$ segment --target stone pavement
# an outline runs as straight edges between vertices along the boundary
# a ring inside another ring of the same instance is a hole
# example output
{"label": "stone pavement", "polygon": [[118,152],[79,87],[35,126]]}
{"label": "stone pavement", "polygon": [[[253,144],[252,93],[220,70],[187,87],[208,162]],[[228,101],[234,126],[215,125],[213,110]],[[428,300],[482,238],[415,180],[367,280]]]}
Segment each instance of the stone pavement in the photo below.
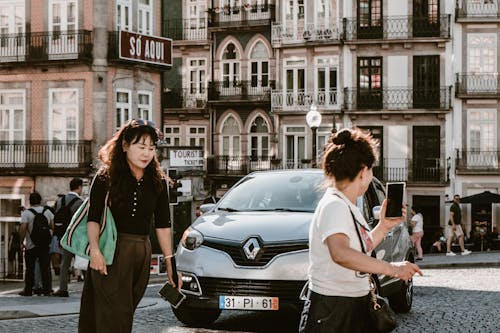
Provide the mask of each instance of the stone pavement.
{"label": "stone pavement", "polygon": [[[31,318],[43,316],[52,316],[73,314],[77,314],[79,310],[80,297],[83,284],[82,282],[73,282],[69,284],[69,289],[70,297],[66,298],[57,297],[37,296],[26,297],[18,296],[17,293],[23,289],[23,282],[8,282],[0,280],[0,320],[10,319]],[[424,255],[424,260],[416,262],[424,270],[427,268],[451,268],[474,267],[485,267],[500,266],[500,251],[492,251],[490,252],[474,252],[467,256],[458,255],[453,257],[448,257],[443,254],[430,254]],[[153,307],[152,308],[163,306],[161,299],[152,297],[144,297],[140,303],[139,308]],[[166,281],[164,276],[159,277],[154,275],[150,279],[150,285],[160,285]],[[57,279],[54,279],[53,286],[59,285]]]}

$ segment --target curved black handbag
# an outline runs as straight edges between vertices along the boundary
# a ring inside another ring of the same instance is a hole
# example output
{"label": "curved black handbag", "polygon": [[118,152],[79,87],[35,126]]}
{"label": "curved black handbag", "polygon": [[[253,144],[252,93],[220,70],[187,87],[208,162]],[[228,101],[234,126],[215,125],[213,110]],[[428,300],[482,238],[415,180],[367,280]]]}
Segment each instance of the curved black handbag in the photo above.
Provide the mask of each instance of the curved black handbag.
{"label": "curved black handbag", "polygon": [[372,323],[374,326],[377,332],[390,332],[397,327],[397,319],[395,314],[388,304],[385,299],[379,296],[375,292],[374,287],[374,283],[370,274],[370,294],[371,298],[369,307],[369,311]]}

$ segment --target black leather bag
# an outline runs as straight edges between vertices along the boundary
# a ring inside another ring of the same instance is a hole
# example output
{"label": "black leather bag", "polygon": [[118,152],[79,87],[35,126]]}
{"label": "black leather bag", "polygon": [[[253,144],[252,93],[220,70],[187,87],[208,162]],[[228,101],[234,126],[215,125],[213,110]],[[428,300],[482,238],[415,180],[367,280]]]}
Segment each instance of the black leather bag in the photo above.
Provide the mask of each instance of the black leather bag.
{"label": "black leather bag", "polygon": [[397,326],[396,315],[387,303],[384,298],[383,298],[375,294],[375,302],[373,299],[373,294],[371,299],[369,307],[369,311],[372,323],[377,332],[390,332],[394,330]]}

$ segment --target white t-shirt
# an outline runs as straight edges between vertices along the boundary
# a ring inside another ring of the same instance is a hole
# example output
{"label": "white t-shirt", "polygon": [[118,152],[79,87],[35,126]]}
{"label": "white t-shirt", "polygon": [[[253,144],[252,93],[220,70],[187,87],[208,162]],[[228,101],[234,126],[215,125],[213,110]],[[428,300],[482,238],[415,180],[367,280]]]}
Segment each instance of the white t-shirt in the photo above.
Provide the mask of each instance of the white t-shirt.
{"label": "white t-shirt", "polygon": [[423,232],[423,216],[421,213],[417,213],[412,217],[411,221],[416,223],[412,231],[415,232]]}
{"label": "white t-shirt", "polygon": [[[313,291],[320,294],[330,296],[335,296],[358,297],[367,295],[369,291],[368,274],[362,277],[358,277],[355,271],[344,267],[334,262],[330,255],[326,240],[329,236],[339,233],[346,234],[349,238],[349,243],[350,247],[361,252],[361,247],[349,207],[358,221],[369,228],[364,217],[358,208],[353,204],[339,191],[332,188],[328,188],[319,203],[314,214],[310,227],[309,236],[309,255],[310,259],[309,274],[309,288]],[[340,198],[334,194],[339,194]]]}

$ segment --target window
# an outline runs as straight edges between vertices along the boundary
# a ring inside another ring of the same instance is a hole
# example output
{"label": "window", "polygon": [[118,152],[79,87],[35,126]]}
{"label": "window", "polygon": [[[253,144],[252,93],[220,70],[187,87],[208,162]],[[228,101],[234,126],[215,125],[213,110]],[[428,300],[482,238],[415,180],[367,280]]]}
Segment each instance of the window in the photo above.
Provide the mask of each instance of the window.
{"label": "window", "polygon": [[363,108],[382,108],[382,57],[376,57],[371,58],[360,57],[358,60],[358,78],[357,82],[358,86],[358,107]]}
{"label": "window", "polygon": [[223,124],[221,133],[222,137],[222,147],[221,152],[222,150],[222,155],[232,157],[240,155],[240,135],[241,131],[238,124],[236,120],[233,116],[228,116],[225,120]]}
{"label": "window", "polygon": [[153,31],[153,0],[139,0],[138,9],[138,32],[141,34],[152,35]]}
{"label": "window", "polygon": [[23,195],[19,194],[0,194],[0,215],[2,222],[18,222],[20,217],[20,211],[19,207],[23,205]]}
{"label": "window", "polygon": [[206,87],[206,59],[188,59],[189,67],[189,94],[204,94]]}
{"label": "window", "polygon": [[190,0],[187,11],[188,15],[189,28],[188,35],[189,33],[188,39],[206,39],[206,35],[202,35],[201,29],[205,31],[206,27],[206,19],[205,15],[206,9],[206,0]]}
{"label": "window", "polygon": [[16,0],[18,1],[11,1],[5,4],[0,2],[0,48],[7,48],[7,50],[2,50],[1,52],[2,56],[15,56],[19,54],[16,49],[16,47],[25,46],[24,38],[19,39],[17,38],[12,38],[12,34],[22,34],[25,30],[25,12],[24,1]]}
{"label": "window", "polygon": [[496,109],[469,109],[467,115],[467,143],[469,152],[467,155],[467,165],[470,166],[490,168],[492,167],[497,168],[498,166],[497,149],[497,136],[496,132],[497,126],[497,113]]}
{"label": "window", "polygon": [[131,92],[130,90],[117,90],[116,95],[116,115],[115,113],[116,128],[117,132],[128,120],[132,119]]}
{"label": "window", "polygon": [[301,164],[301,160],[305,158],[305,142],[306,130],[304,126],[286,126],[284,134],[285,136],[285,150],[284,148],[285,156],[285,168],[298,168]]}
{"label": "window", "polygon": [[262,116],[257,116],[252,123],[249,131],[250,135],[250,154],[252,160],[262,159],[263,160],[267,160],[269,156],[269,128],[267,123]]}
{"label": "window", "polygon": [[296,107],[307,105],[306,101],[305,86],[306,78],[305,74],[306,62],[304,59],[292,59],[290,60],[286,60],[285,65],[285,69],[284,73],[285,77],[284,83],[285,82],[284,91],[286,95],[284,98],[286,104],[284,105],[291,107],[295,106]]}
{"label": "window", "polygon": [[316,86],[315,88],[317,96],[317,104],[320,105],[330,106],[331,105],[337,105],[337,86],[338,64],[338,57],[333,58],[316,58]]}
{"label": "window", "polygon": [[139,92],[138,93],[138,106],[137,104],[138,112],[138,118],[148,120],[153,120],[152,107],[152,93],[150,92],[141,91]]}
{"label": "window", "polygon": [[251,87],[268,87],[269,83],[269,56],[266,47],[262,41],[258,41],[255,45],[250,55],[250,69]]}
{"label": "window", "polygon": [[0,141],[25,141],[25,136],[25,93],[24,91],[14,90],[4,90],[0,92]]}
{"label": "window", "polygon": [[230,96],[239,95],[242,88],[238,86],[240,83],[240,56],[238,51],[233,43],[229,43],[224,52],[221,63],[222,69],[222,80],[221,95]]}
{"label": "window", "polygon": [[194,127],[189,127],[187,128],[188,132],[187,138],[189,147],[190,146],[201,146],[204,152],[206,152],[206,127],[202,126],[192,126]]}
{"label": "window", "polygon": [[495,73],[497,67],[496,63],[497,53],[497,34],[468,34],[468,42],[467,49],[469,53],[468,60],[468,72],[473,74],[476,73]]}
{"label": "window", "polygon": [[180,146],[181,142],[180,127],[176,126],[166,126],[164,127],[165,137],[165,142],[167,146]]}
{"label": "window", "polygon": [[49,29],[53,34],[53,38],[57,38],[58,34],[64,34],[67,32],[76,32],[78,24],[77,17],[77,0],[51,0],[49,8],[49,16],[50,22]]}
{"label": "window", "polygon": [[131,0],[117,0],[116,17],[116,23],[117,31],[124,30],[130,31],[131,29],[131,12],[132,4]]}
{"label": "window", "polygon": [[51,127],[49,132],[50,140],[55,141],[73,141],[78,140],[78,116],[79,112],[78,99],[78,89],[51,89],[49,92],[49,105],[51,117],[51,121],[49,123]]}

